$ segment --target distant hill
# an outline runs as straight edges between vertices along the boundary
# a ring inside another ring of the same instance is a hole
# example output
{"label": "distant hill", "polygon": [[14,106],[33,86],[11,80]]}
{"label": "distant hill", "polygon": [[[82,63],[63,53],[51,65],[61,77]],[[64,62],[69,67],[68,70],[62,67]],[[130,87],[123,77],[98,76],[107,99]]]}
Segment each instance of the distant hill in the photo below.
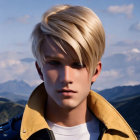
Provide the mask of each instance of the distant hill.
{"label": "distant hill", "polygon": [[23,113],[24,107],[24,106],[11,101],[7,99],[3,98],[0,97],[0,124],[1,124],[8,121],[9,119],[13,118],[13,117],[18,115],[22,113]]}
{"label": "distant hill", "polygon": [[132,96],[127,98],[123,98],[119,100],[119,99],[111,103],[116,107],[116,108],[122,115],[127,121],[132,128],[138,130],[140,133],[140,95],[138,96],[134,96],[134,97]]}
{"label": "distant hill", "polygon": [[18,104],[20,104],[25,106],[27,102],[27,100],[19,100],[15,102]]}
{"label": "distant hill", "polygon": [[23,81],[11,80],[12,81],[8,81],[4,83],[1,83],[0,86],[0,93],[4,92],[8,92],[16,94],[17,94],[23,95],[22,94],[26,95],[24,94],[29,95],[31,93],[34,87],[31,87],[30,85]]}
{"label": "distant hill", "polygon": [[137,86],[120,86],[109,89],[106,89],[98,92],[108,100],[110,101],[114,100],[118,98],[124,98],[130,96],[134,96],[135,94],[135,96],[140,94],[140,85],[135,85]]}
{"label": "distant hill", "polygon": [[9,99],[13,101],[26,100],[28,99],[29,95],[22,95],[16,94],[9,92],[0,92],[0,97],[3,97]]}

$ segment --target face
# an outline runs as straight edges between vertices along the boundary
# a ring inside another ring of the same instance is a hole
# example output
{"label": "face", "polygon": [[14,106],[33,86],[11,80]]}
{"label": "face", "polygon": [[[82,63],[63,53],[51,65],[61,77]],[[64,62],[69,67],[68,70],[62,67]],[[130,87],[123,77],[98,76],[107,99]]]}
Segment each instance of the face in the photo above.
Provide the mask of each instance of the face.
{"label": "face", "polygon": [[38,65],[37,68],[38,70],[41,78],[44,82],[45,88],[47,92],[48,96],[48,101],[50,101],[50,104],[55,104],[60,107],[65,108],[71,109],[83,104],[85,102],[90,90],[91,84],[91,82],[94,82],[98,74],[90,75],[85,66],[80,64],[78,60],[79,59],[72,59],[71,55],[66,54],[59,48],[55,45],[51,45],[47,46],[47,42],[44,42],[42,48],[44,48],[43,53],[44,51],[45,57],[45,62],[41,68],[40,71]]}

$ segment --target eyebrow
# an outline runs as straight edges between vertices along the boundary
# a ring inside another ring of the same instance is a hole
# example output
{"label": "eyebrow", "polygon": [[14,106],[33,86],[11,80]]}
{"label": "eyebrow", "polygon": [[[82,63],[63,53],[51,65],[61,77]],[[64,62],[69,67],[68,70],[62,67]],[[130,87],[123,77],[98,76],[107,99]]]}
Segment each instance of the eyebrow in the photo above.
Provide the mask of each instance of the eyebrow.
{"label": "eyebrow", "polygon": [[56,56],[54,56],[46,55],[45,58],[45,60],[50,59],[61,60],[64,59]]}
{"label": "eyebrow", "polygon": [[[46,55],[44,56],[45,60],[45,61],[50,60],[56,60],[63,61],[65,59],[54,55]],[[72,61],[80,62],[79,61],[78,59],[74,59],[73,57]]]}

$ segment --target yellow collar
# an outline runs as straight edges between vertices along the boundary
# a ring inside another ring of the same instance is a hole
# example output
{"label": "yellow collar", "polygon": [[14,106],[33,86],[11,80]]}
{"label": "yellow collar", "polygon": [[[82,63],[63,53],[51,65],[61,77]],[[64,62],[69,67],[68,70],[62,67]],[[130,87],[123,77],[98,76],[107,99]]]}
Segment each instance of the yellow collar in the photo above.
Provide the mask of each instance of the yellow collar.
{"label": "yellow collar", "polygon": [[[20,133],[21,139],[25,140],[27,139],[34,133],[41,129],[46,128],[50,129],[45,119],[44,118],[44,109],[47,98],[47,94],[44,87],[44,83],[43,83],[37,87],[33,92],[30,97],[28,102],[25,108],[22,121]],[[134,135],[131,129],[124,119],[121,116],[112,105],[111,105],[101,96],[93,91],[90,91],[90,92],[88,96],[88,106],[89,108],[100,121],[103,122],[108,129],[114,129],[119,131],[127,135],[129,134]]]}

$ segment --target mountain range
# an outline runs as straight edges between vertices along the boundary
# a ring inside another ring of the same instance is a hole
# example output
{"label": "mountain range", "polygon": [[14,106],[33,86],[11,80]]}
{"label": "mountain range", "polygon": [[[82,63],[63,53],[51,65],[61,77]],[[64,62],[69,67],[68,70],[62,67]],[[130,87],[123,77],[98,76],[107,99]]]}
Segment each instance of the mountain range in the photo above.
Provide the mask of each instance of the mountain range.
{"label": "mountain range", "polygon": [[11,80],[12,81],[8,81],[4,83],[1,83],[0,86],[0,96],[11,100],[14,101],[23,100],[27,100],[29,96],[34,88],[35,87],[30,86],[30,85],[23,81]]}
{"label": "mountain range", "polygon": [[118,99],[128,98],[128,97],[140,95],[140,85],[137,85],[133,86],[120,86],[108,89],[105,89],[101,91],[98,91],[99,95],[100,94],[108,100],[111,101],[120,100]]}
{"label": "mountain range", "polygon": [[21,94],[19,95],[23,94],[28,95],[32,90],[34,88],[25,82],[23,81],[11,80],[4,83],[1,83],[0,86],[0,93],[3,92],[10,92],[16,94]]}

